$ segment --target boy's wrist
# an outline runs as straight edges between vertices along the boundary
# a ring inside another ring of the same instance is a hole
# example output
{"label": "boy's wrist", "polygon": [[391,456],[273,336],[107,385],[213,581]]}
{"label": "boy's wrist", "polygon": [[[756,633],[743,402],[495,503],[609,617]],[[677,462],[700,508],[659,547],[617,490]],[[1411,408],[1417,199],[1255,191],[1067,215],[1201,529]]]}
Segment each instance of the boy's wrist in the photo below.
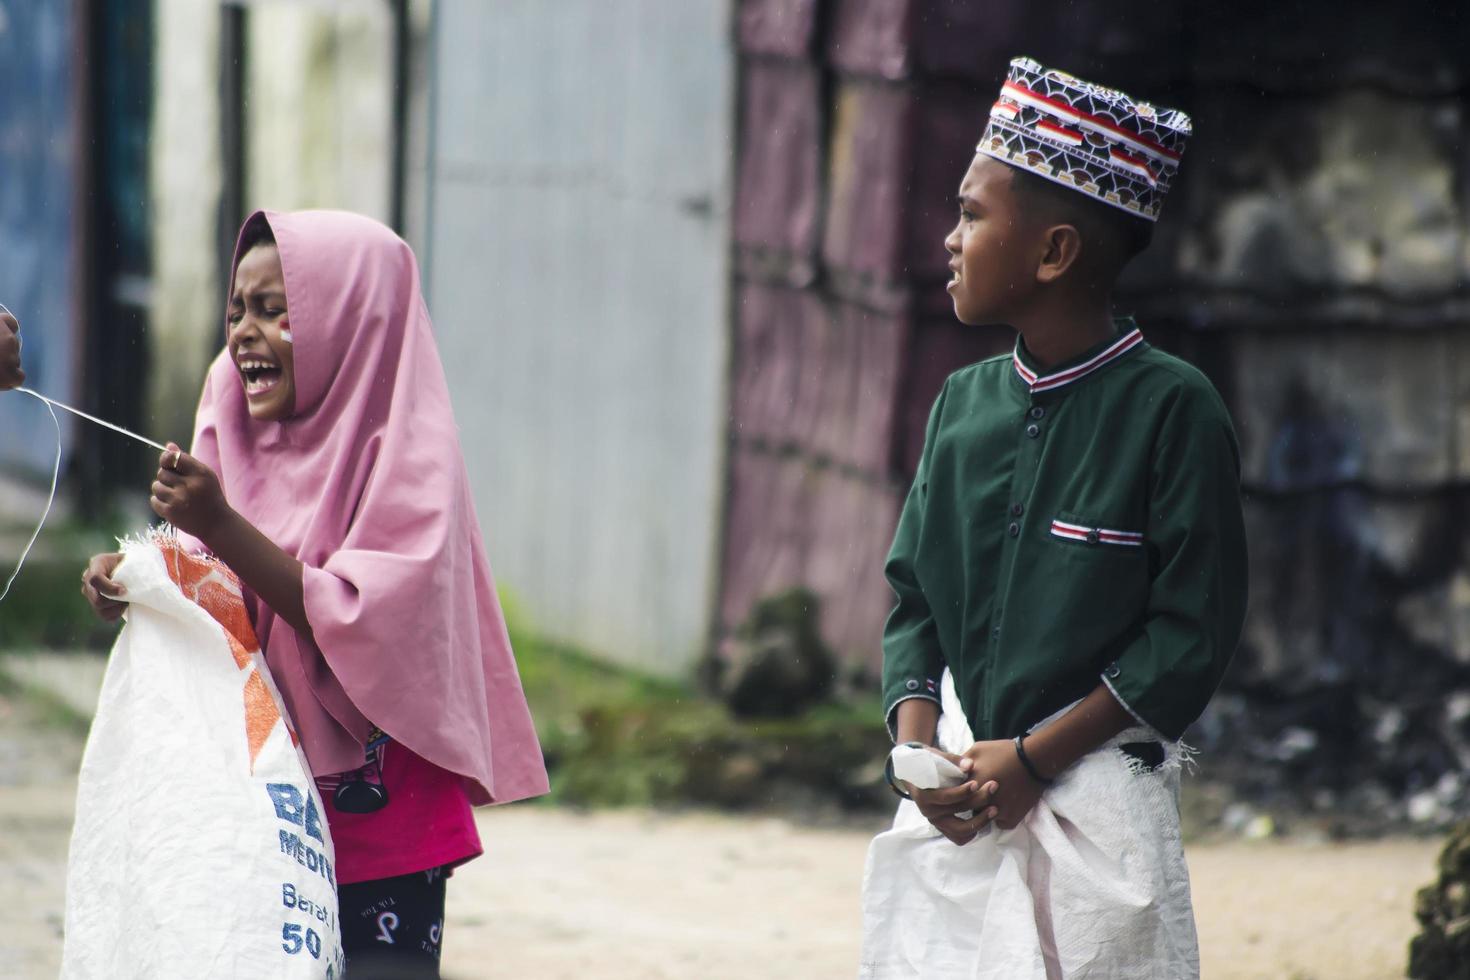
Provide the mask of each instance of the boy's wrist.
{"label": "boy's wrist", "polygon": [[940,705],[926,698],[908,698],[898,703],[895,708],[896,714],[895,725],[896,743],[919,742],[931,746],[935,744],[938,718],[940,713]]}

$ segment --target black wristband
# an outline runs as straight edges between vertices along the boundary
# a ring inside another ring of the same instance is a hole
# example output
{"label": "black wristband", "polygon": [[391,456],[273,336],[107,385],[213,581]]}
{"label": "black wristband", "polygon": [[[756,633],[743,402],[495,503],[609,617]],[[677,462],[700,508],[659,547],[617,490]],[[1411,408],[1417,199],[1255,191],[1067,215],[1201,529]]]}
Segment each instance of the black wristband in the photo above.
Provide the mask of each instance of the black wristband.
{"label": "black wristband", "polygon": [[913,799],[912,795],[903,789],[896,781],[893,771],[892,755],[885,760],[884,771],[884,779],[894,793],[904,799],[911,800]]}
{"label": "black wristband", "polygon": [[1014,744],[1018,758],[1028,773],[1035,781],[1043,786],[1052,786],[1054,780],[1043,777],[1034,765],[1025,751],[1023,745],[1024,735],[1017,735],[1014,739]]}

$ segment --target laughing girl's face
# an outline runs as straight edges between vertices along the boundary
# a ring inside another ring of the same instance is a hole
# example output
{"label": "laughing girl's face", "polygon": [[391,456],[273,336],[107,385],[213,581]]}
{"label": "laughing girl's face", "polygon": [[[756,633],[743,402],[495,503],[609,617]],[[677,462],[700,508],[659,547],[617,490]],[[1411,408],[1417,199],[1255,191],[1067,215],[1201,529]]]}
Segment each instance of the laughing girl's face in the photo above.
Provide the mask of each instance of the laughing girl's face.
{"label": "laughing girl's face", "polygon": [[284,277],[277,246],[268,243],[254,246],[240,259],[234,278],[234,288],[227,310],[227,342],[229,353],[240,375],[251,417],[260,421],[279,421],[293,413],[295,401],[292,340],[287,307]]}

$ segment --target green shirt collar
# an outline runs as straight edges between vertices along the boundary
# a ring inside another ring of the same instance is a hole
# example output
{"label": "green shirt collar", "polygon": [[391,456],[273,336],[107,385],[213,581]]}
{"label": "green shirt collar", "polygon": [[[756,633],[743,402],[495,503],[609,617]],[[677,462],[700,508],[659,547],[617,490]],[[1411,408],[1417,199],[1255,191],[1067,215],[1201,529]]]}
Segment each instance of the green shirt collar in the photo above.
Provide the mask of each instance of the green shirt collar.
{"label": "green shirt collar", "polygon": [[1146,346],[1141,331],[1130,316],[1114,319],[1117,335],[1062,364],[1045,370],[1041,369],[1026,349],[1022,338],[1018,336],[1013,356],[1013,365],[1018,382],[1033,395],[1065,387],[1106,367],[1130,352]]}

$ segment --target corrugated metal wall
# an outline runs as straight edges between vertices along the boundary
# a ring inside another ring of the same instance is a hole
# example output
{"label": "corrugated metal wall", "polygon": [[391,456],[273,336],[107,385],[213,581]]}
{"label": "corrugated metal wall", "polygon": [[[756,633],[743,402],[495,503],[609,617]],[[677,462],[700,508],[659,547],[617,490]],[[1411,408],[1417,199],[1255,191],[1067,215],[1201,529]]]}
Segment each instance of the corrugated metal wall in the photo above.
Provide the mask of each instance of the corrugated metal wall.
{"label": "corrugated metal wall", "polygon": [[447,0],[436,5],[430,223],[425,278],[493,566],[538,631],[621,661],[668,673],[685,671],[707,645],[718,532],[727,378],[729,144],[733,111],[728,3],[669,0],[613,4],[582,0],[482,3]]}

